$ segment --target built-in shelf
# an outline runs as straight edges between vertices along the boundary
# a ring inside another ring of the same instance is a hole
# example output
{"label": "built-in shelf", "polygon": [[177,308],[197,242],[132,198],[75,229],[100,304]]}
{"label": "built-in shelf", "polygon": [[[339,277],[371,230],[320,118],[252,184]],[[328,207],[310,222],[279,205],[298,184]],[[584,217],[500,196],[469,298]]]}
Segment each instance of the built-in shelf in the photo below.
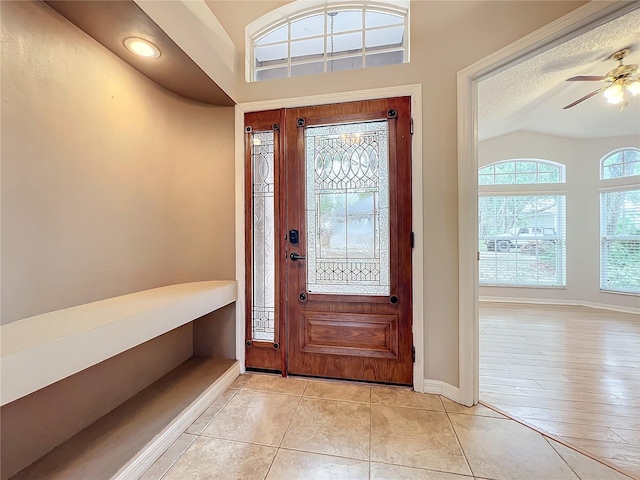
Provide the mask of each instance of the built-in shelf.
{"label": "built-in shelf", "polygon": [[4,405],[152,339],[223,307],[237,301],[237,281],[205,281],[174,285],[147,290],[26,318],[0,327],[1,351],[1,405]]}
{"label": "built-in shelf", "polygon": [[48,479],[52,480],[85,479],[137,479],[233,381],[239,374],[238,362],[234,360],[214,359],[192,357],[172,371],[32,464],[14,476],[11,480]]}

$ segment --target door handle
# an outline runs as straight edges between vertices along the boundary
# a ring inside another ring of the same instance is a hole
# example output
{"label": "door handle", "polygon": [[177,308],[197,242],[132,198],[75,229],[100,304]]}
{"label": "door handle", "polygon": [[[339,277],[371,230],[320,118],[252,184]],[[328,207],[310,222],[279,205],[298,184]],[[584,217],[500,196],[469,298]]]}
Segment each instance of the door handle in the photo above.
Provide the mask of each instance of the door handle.
{"label": "door handle", "polygon": [[302,255],[300,255],[296,252],[292,252],[290,255],[290,259],[294,261],[300,260],[304,260],[306,257]]}

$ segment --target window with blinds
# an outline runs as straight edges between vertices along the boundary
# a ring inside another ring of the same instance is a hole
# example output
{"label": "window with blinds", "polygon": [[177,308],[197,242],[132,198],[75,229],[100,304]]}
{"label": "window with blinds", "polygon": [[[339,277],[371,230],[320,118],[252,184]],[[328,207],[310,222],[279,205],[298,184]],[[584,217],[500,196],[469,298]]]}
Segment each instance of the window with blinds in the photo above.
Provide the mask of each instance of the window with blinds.
{"label": "window with blinds", "polygon": [[[566,252],[565,248],[566,230],[566,197],[563,188],[565,170],[563,165],[541,160],[526,159],[494,163],[479,169],[479,283],[483,286],[566,286]],[[528,185],[524,191],[522,185]]]}
{"label": "window with blinds", "polygon": [[[601,259],[600,286],[601,290],[623,293],[640,294],[640,149],[622,149],[607,155],[601,162],[601,181],[600,203]],[[612,179],[618,179],[613,185]]]}

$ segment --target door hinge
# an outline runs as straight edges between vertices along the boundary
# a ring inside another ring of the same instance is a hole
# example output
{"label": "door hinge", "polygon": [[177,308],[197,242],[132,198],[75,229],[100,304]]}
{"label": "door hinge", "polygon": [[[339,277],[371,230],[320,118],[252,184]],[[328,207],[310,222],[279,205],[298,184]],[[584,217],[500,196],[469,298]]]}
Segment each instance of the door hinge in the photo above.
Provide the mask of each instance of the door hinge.
{"label": "door hinge", "polygon": [[411,232],[411,238],[410,242],[411,244],[411,248],[414,248],[415,246],[415,236],[414,232]]}
{"label": "door hinge", "polygon": [[478,250],[477,255],[477,259],[479,262],[480,258],[480,253]]}
{"label": "door hinge", "polygon": [[412,362],[415,363],[416,359],[416,357],[415,346],[412,346]]}
{"label": "door hinge", "polygon": [[410,134],[413,135],[414,133],[414,121],[412,117],[410,120]]}

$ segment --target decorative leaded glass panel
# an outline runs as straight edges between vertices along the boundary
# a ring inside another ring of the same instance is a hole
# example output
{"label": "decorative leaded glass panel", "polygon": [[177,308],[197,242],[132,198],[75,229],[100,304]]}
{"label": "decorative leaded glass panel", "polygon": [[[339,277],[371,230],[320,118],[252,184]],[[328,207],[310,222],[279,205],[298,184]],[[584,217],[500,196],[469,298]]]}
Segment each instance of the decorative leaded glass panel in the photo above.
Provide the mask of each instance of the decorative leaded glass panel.
{"label": "decorative leaded glass panel", "polygon": [[307,252],[307,290],[311,293],[384,296],[390,294],[389,239],[389,190],[388,125],[386,121],[380,121],[305,128]]}
{"label": "decorative leaded glass panel", "polygon": [[275,310],[275,231],[274,186],[274,131],[268,131],[264,132],[254,132],[251,137],[252,147],[251,159],[252,163],[253,243],[252,247],[253,259],[253,290],[252,313],[252,340],[274,342]]}

